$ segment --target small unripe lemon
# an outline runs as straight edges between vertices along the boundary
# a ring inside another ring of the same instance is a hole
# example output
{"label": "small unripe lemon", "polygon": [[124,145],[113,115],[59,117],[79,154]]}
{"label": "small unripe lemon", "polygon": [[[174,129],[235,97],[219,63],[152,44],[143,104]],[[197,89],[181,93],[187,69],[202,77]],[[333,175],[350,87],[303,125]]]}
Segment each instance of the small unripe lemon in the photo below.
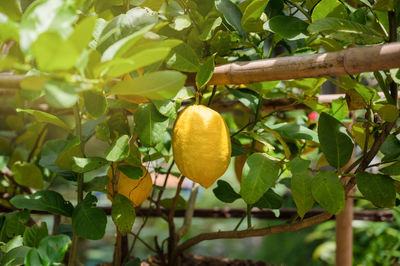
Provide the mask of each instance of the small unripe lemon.
{"label": "small unripe lemon", "polygon": [[231,144],[229,130],[222,116],[217,112],[203,105],[192,105],[183,110],[179,115],[174,125],[172,136],[172,145],[175,162],[181,173],[191,180],[198,183],[206,188],[210,187],[219,177],[223,175],[229,165],[231,157]]}
{"label": "small unripe lemon", "polygon": [[[119,174],[117,188],[117,192],[123,195],[132,201],[135,207],[138,206],[146,200],[150,195],[152,188],[152,181],[151,177],[149,173],[145,167],[141,166],[143,172],[143,176],[135,180],[128,177],[120,171]],[[109,181],[106,187],[108,191],[112,194],[113,193],[112,182],[112,169],[111,166],[108,172]],[[112,199],[109,194],[108,197],[111,201]]]}

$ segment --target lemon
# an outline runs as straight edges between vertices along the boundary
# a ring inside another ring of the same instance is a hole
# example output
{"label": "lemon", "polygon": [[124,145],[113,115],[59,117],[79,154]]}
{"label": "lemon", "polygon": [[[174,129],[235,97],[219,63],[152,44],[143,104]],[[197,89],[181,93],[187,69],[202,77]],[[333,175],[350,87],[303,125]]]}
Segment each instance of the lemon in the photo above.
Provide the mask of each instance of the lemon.
{"label": "lemon", "polygon": [[198,183],[206,188],[210,187],[219,177],[223,175],[229,165],[231,157],[231,145],[229,131],[225,121],[219,113],[203,105],[193,105],[184,109],[179,115],[174,125],[172,136],[172,145],[175,162],[181,173],[191,180]]}
{"label": "lemon", "polygon": [[[123,195],[132,201],[135,207],[138,206],[146,200],[149,196],[151,192],[152,188],[152,181],[151,177],[149,173],[145,167],[141,166],[143,172],[143,176],[135,180],[128,177],[121,172],[119,172],[118,182],[117,187],[117,192]],[[109,180],[106,189],[113,195],[112,180],[112,169],[111,166],[108,172]],[[108,196],[109,199],[112,200],[111,196]]]}

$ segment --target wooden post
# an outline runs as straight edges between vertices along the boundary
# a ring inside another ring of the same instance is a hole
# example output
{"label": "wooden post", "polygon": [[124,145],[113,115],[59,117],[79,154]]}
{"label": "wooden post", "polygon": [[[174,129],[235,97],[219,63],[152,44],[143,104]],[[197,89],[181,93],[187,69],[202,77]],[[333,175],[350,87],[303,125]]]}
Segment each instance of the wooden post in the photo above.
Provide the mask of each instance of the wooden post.
{"label": "wooden post", "polygon": [[353,211],[354,203],[352,198],[347,198],[344,210],[336,216],[336,266],[352,266],[353,242],[353,227],[352,229]]}

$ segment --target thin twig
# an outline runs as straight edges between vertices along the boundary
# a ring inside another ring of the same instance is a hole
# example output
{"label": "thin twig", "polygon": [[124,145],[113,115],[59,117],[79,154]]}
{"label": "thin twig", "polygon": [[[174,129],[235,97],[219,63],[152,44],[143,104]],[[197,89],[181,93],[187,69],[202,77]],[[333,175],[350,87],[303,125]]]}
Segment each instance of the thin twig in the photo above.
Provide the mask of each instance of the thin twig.
{"label": "thin twig", "polygon": [[191,192],[190,197],[188,201],[184,219],[182,226],[178,229],[177,234],[177,238],[176,236],[177,241],[185,235],[189,229],[191,225],[193,215],[195,207],[195,203],[197,196],[199,188],[199,184],[197,183],[193,183],[193,186]]}
{"label": "thin twig", "polygon": [[157,253],[156,249],[155,249],[152,247],[142,239],[139,236],[139,235],[132,232],[130,232],[128,233],[132,235],[137,239],[150,250],[154,252],[155,253]]}
{"label": "thin twig", "polygon": [[42,129],[39,134],[35,141],[35,142],[32,149],[29,154],[27,160],[27,162],[30,162],[34,155],[39,145],[40,141],[47,131],[47,123]]}

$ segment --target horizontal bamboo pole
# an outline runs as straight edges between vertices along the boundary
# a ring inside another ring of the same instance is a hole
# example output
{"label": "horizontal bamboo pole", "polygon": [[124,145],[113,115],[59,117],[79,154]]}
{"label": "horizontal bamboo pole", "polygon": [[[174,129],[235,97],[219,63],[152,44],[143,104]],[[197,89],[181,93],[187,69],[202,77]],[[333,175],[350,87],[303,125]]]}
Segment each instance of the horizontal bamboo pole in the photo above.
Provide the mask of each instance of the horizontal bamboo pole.
{"label": "horizontal bamboo pole", "polygon": [[[200,208],[194,210],[193,217],[202,218],[218,218],[222,219],[231,218],[241,218],[246,214],[246,210],[242,209],[220,208],[204,209]],[[394,220],[392,211],[384,210],[360,210],[354,212],[354,220],[385,222],[391,222]],[[268,210],[253,209],[251,212],[254,218],[270,220],[286,220],[290,219],[297,214],[297,209],[280,209],[280,216],[276,217],[272,211]],[[141,216],[158,217],[161,215],[153,209],[142,207],[136,209],[136,216]],[[307,218],[321,214],[325,211],[316,209],[312,209],[304,216]],[[185,217],[185,210],[175,210],[175,217]],[[7,213],[13,211],[0,205],[0,213]],[[50,213],[43,211],[31,211],[32,214],[50,215]],[[101,207],[107,215],[111,215],[111,207]],[[161,209],[162,213],[168,215],[170,209]],[[330,218],[334,220],[334,217]]]}
{"label": "horizontal bamboo pole", "polygon": [[[394,68],[400,68],[400,42],[393,43],[376,46],[360,47],[354,47],[335,52],[307,55],[281,57],[270,59],[236,62],[215,67],[214,73],[208,85],[234,84],[243,84],[255,82],[279,80],[283,80],[327,76],[332,76],[351,75],[366,72],[371,72],[381,70],[388,70]],[[20,88],[19,84],[24,76],[20,75],[0,74],[0,88],[15,89]],[[189,74],[186,85],[195,85],[195,78],[193,74]]]}

